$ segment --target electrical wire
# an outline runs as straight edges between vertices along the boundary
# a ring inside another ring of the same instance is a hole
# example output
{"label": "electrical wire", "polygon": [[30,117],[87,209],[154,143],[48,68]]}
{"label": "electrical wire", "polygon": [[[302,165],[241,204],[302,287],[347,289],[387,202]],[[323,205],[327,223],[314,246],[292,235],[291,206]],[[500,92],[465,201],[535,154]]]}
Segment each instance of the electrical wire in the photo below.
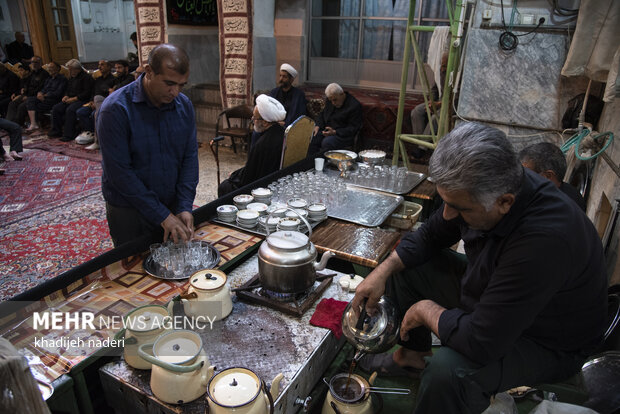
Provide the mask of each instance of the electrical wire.
{"label": "electrical wire", "polygon": [[514,25],[514,17],[517,12],[516,6],[517,0],[514,0],[510,23],[509,26],[506,26],[504,11],[503,0],[500,0],[501,5],[501,9],[502,23],[504,30],[500,35],[499,40],[499,47],[503,50],[509,52],[514,51],[517,47],[519,43],[518,37],[526,36],[534,32],[544,23],[545,19],[541,17],[538,22],[535,28],[528,32],[522,34],[516,35],[512,32]]}

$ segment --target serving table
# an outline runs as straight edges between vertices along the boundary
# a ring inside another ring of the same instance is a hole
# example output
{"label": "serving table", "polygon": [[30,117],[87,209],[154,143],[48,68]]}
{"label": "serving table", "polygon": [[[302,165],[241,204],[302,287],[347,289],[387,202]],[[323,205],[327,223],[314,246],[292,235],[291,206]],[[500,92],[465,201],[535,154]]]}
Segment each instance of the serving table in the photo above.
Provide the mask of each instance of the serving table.
{"label": "serving table", "polygon": [[[213,329],[198,330],[203,340],[205,350],[211,364],[217,366],[217,371],[231,367],[240,366],[252,369],[266,382],[270,382],[279,372],[285,376],[280,385],[281,391],[275,402],[275,413],[293,413],[300,407],[294,403],[305,399],[319,380],[343,344],[343,339],[339,340],[328,330],[310,325],[309,321],[320,299],[300,318],[289,316],[276,310],[235,300],[232,313],[222,321],[214,323]],[[123,360],[107,363],[99,369],[107,403],[118,413],[136,412],[171,413],[205,413],[205,395],[192,402],[180,405],[166,404],[156,398],[150,390],[150,371],[132,369]],[[239,287],[258,272],[258,259],[255,255],[227,275],[232,289]],[[337,297],[341,294],[336,283],[332,283],[323,294],[322,298]],[[324,270],[325,273],[336,273],[335,279],[344,276],[340,273]]]}

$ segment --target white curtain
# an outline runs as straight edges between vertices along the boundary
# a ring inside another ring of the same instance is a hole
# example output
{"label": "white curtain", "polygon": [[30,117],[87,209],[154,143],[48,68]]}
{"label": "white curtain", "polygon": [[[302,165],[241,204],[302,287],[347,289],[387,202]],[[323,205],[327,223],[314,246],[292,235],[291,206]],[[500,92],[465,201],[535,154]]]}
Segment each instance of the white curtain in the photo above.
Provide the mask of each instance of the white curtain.
{"label": "white curtain", "polygon": [[358,33],[357,20],[348,19],[344,16],[359,16],[359,7],[360,0],[341,0],[340,7],[340,16],[344,18],[339,23],[339,58],[357,58],[357,41]]}

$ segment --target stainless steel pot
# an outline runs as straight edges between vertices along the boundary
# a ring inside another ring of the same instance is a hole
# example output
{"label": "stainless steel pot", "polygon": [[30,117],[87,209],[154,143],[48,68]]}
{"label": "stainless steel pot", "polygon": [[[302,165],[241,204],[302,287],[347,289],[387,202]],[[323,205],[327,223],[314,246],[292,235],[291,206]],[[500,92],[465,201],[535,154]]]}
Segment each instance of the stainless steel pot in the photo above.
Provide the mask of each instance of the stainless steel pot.
{"label": "stainless steel pot", "polygon": [[398,341],[400,324],[397,315],[396,309],[387,297],[383,296],[378,302],[375,310],[372,315],[368,314],[365,309],[366,301],[362,304],[361,309],[354,310],[350,302],[345,309],[342,318],[342,330],[345,337],[358,351],[357,360],[365,353],[380,353],[388,351]]}
{"label": "stainless steel pot", "polygon": [[323,255],[320,262],[316,262],[317,252],[314,245],[310,240],[313,231],[307,220],[292,209],[286,209],[296,213],[309,230],[309,236],[297,231],[278,231],[270,234],[267,228],[267,237],[260,247],[258,255],[259,273],[259,279],[263,287],[274,292],[287,293],[301,293],[312,287],[316,279],[316,271],[324,269],[328,260],[336,254],[327,250]]}

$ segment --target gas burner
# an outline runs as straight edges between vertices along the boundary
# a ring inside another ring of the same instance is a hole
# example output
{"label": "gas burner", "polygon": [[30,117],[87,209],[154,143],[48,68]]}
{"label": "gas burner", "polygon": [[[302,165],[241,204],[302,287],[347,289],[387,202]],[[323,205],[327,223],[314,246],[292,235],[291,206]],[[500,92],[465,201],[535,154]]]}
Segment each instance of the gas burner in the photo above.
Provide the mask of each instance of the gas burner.
{"label": "gas burner", "polygon": [[239,288],[233,289],[236,293],[237,297],[251,302],[278,310],[290,315],[300,317],[306,312],[323,293],[332,281],[332,277],[328,277],[319,281],[308,291],[300,293],[281,293],[268,290],[262,287],[257,274],[251,279]]}
{"label": "gas burner", "polygon": [[258,289],[257,294],[270,299],[280,302],[288,303],[289,302],[298,302],[303,301],[304,297],[308,295],[312,290],[311,288],[308,292],[296,293],[284,293],[272,291],[261,287]]}

